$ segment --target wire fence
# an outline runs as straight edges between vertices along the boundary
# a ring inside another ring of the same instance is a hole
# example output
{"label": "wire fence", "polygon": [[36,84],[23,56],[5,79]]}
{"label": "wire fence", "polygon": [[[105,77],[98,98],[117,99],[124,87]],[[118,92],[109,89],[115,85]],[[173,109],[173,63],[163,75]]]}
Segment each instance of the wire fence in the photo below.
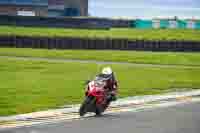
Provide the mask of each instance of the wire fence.
{"label": "wire fence", "polygon": [[26,48],[34,48],[55,49],[84,49],[105,50],[131,50],[152,51],[200,51],[200,42],[192,41],[172,41],[162,40],[158,41],[138,40],[118,39],[106,38],[103,39],[99,38],[77,38],[67,37],[69,38],[59,37],[52,38],[46,37],[33,37],[13,36],[0,36],[0,47],[5,47]]}

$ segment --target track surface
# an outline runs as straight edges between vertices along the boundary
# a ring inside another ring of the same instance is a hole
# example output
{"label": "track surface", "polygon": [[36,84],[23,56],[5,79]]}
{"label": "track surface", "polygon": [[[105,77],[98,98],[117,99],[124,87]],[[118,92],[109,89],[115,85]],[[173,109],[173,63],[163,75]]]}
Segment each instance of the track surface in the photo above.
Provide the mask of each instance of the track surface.
{"label": "track surface", "polygon": [[89,60],[85,60],[71,59],[52,58],[35,57],[28,57],[12,56],[4,56],[0,55],[0,58],[4,58],[14,60],[28,60],[35,61],[33,60],[40,61],[57,62],[72,62],[83,63],[87,63],[104,64],[110,64],[127,65],[141,67],[150,67],[167,68],[199,68],[199,66],[183,65],[174,65],[170,64],[172,65],[158,64],[148,64],[134,63],[122,62],[106,61]]}
{"label": "track surface", "polygon": [[0,131],[2,133],[80,133],[88,133],[92,132],[99,133],[105,132],[106,133],[159,133],[200,133],[200,114],[199,116],[200,108],[200,103],[183,103],[178,105],[165,108],[160,108],[148,110],[143,111],[139,112],[126,113],[105,115],[101,117],[86,118],[82,120],[78,120],[58,123],[56,124],[42,125],[30,127],[26,127],[15,129],[11,129]]}

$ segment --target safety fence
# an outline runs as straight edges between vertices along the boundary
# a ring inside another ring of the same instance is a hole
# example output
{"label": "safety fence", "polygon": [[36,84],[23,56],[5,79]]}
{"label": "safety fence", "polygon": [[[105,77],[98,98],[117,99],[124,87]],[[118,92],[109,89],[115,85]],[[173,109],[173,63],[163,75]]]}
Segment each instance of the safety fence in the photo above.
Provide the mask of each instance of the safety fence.
{"label": "safety fence", "polygon": [[129,20],[115,19],[101,18],[97,18],[81,17],[83,18],[77,17],[47,17],[29,16],[14,16],[0,15],[0,25],[22,26],[35,27],[47,27],[66,28],[77,28],[96,29],[108,29],[112,27],[130,27],[130,22]]}
{"label": "safety fence", "polygon": [[119,39],[103,38],[105,39],[97,38],[75,38],[67,37],[69,38],[59,37],[50,38],[48,37],[33,37],[13,36],[0,36],[0,47],[6,47],[27,48],[34,48],[55,49],[85,49],[106,50],[132,50],[153,51],[200,51],[200,42],[190,41],[177,41],[173,40],[173,41],[162,40],[158,41],[142,40],[137,40]]}

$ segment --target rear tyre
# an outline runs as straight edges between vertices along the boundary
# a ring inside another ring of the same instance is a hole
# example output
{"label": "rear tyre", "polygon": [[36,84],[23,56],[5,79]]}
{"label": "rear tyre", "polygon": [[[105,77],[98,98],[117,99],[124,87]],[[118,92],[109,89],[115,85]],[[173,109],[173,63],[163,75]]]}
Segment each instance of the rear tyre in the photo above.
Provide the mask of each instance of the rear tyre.
{"label": "rear tyre", "polygon": [[101,116],[104,111],[106,110],[110,103],[111,102],[107,102],[106,104],[102,106],[103,105],[96,106],[96,112],[95,110],[96,116]]}
{"label": "rear tyre", "polygon": [[95,110],[96,116],[101,116],[102,112],[100,108],[98,107],[96,107],[96,112]]}

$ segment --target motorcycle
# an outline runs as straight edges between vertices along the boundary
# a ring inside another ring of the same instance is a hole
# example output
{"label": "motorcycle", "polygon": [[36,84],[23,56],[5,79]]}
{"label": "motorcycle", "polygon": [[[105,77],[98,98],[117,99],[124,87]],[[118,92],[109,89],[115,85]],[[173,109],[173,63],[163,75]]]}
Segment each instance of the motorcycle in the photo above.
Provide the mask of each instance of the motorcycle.
{"label": "motorcycle", "polygon": [[82,104],[79,110],[79,112],[80,116],[84,116],[87,112],[92,112],[97,114],[95,115],[100,115],[106,110],[110,103],[111,102],[107,99],[108,95],[108,89],[107,91],[105,87],[106,85],[106,79],[100,78],[98,78],[92,81],[89,81],[87,84],[87,88],[85,94],[85,99]]}

